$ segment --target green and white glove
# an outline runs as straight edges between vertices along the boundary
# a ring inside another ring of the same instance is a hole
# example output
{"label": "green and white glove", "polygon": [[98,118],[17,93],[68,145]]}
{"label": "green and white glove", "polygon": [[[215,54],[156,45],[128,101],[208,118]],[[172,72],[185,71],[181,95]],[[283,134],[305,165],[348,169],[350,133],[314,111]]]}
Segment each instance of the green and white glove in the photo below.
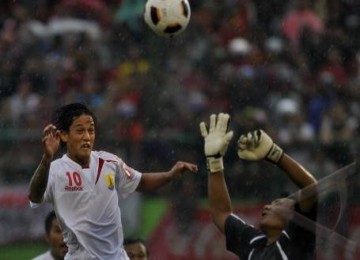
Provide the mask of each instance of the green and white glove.
{"label": "green and white glove", "polygon": [[205,141],[204,146],[204,151],[207,158],[207,167],[209,172],[212,173],[224,170],[223,157],[227,150],[229,144],[233,136],[233,131],[227,132],[229,118],[230,118],[228,114],[222,113],[217,114],[219,115],[212,114],[210,117],[210,121],[209,132],[206,127],[205,122],[200,122],[200,128],[201,134]]}
{"label": "green and white glove", "polygon": [[263,130],[254,130],[256,131],[249,132],[245,135],[241,135],[237,143],[237,150],[238,156],[242,159],[254,161],[264,159],[268,160],[271,162],[277,164],[283,154],[283,150],[277,145],[273,141]]}

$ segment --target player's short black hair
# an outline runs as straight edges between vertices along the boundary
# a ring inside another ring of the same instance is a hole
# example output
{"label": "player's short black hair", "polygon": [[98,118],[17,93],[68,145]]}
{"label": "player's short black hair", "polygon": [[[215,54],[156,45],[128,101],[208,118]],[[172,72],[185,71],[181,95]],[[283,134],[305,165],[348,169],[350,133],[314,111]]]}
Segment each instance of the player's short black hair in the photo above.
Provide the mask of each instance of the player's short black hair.
{"label": "player's short black hair", "polygon": [[128,237],[124,239],[123,244],[124,246],[134,244],[139,243],[144,245],[146,250],[146,255],[149,256],[149,250],[145,242],[142,238],[134,237]]}
{"label": "player's short black hair", "polygon": [[74,120],[78,117],[82,115],[88,115],[92,117],[95,123],[96,123],[96,119],[92,111],[85,105],[81,103],[72,103],[61,107],[55,111],[52,122],[56,127],[59,130],[69,131],[71,125]]}
{"label": "player's short black hair", "polygon": [[47,215],[45,219],[45,230],[46,234],[49,234],[51,229],[52,223],[53,220],[56,219],[56,215],[54,210],[53,210],[51,211],[47,214]]}

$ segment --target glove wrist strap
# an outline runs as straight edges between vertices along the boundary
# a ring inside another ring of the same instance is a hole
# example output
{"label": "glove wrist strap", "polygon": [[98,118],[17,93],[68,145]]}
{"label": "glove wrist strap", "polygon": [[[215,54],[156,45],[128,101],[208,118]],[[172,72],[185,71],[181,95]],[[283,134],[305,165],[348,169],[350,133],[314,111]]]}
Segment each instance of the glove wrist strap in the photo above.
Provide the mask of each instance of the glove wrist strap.
{"label": "glove wrist strap", "polygon": [[271,148],[266,156],[266,159],[273,163],[277,164],[281,157],[282,157],[283,153],[283,149],[278,146],[274,142]]}
{"label": "glove wrist strap", "polygon": [[223,159],[222,157],[214,158],[216,157],[207,157],[207,168],[210,173],[214,173],[217,172],[222,171],[224,170]]}

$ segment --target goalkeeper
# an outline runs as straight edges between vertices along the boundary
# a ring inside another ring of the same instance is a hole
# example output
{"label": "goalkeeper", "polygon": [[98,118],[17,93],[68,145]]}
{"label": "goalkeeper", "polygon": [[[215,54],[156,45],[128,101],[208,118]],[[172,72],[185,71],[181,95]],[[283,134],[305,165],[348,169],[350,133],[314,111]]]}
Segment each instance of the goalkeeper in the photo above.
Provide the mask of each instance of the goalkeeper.
{"label": "goalkeeper", "polygon": [[226,248],[237,255],[241,259],[292,259],[315,259],[315,247],[316,237],[314,232],[301,224],[308,223],[314,223],[316,216],[317,195],[315,178],[299,164],[274,143],[270,137],[262,130],[256,130],[240,136],[237,145],[237,152],[240,159],[252,161],[265,160],[276,165],[285,172],[290,179],[301,189],[290,197],[277,199],[264,206],[261,217],[259,230],[253,227],[232,213],[231,201],[224,176],[223,157],[233,136],[233,132],[228,130],[229,115],[222,113],[211,116],[208,130],[204,122],[200,122],[200,128],[204,141],[204,150],[207,158],[208,178],[208,194],[213,222],[226,237]]}

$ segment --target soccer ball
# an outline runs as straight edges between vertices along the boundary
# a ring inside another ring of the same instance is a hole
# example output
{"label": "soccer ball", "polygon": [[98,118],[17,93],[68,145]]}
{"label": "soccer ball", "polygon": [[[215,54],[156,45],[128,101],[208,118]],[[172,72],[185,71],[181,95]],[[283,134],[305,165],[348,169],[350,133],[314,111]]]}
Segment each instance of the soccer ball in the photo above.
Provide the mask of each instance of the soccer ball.
{"label": "soccer ball", "polygon": [[163,37],[168,38],[172,38],[176,36],[185,30],[190,20],[191,11],[190,6],[188,0],[148,0],[145,6],[144,19],[148,26],[157,34]]}

